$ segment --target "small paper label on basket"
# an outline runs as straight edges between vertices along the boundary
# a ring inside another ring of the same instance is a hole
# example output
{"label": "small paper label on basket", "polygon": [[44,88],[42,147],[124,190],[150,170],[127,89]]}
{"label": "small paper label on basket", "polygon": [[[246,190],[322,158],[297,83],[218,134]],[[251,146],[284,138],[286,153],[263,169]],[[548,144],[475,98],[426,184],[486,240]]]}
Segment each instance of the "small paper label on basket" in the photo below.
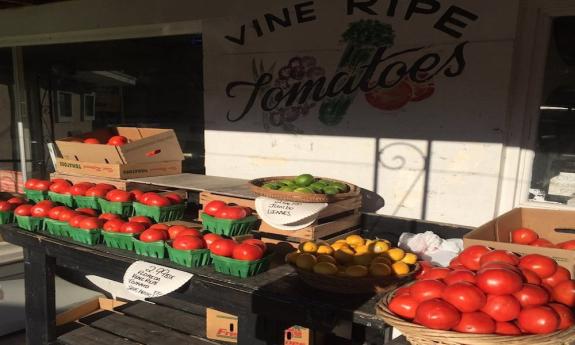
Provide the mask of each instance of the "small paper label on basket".
{"label": "small paper label on basket", "polygon": [[277,225],[284,226],[296,230],[307,226],[315,220],[320,212],[329,205],[326,203],[305,203],[280,200],[264,197],[257,197],[255,203],[256,209],[259,216],[268,224],[278,227]]}
{"label": "small paper label on basket", "polygon": [[167,267],[142,261],[135,261],[126,271],[123,280],[124,285],[128,291],[141,299],[159,297],[174,291],[180,287],[192,278],[193,274]]}

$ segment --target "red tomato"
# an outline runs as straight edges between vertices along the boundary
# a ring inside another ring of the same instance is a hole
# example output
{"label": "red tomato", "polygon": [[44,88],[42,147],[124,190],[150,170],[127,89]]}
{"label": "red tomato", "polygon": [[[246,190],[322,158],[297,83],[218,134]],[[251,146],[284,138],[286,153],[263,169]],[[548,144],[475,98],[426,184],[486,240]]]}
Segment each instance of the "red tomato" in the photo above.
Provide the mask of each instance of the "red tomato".
{"label": "red tomato", "polygon": [[172,241],[172,246],[174,249],[183,250],[193,250],[202,249],[206,248],[206,243],[202,238],[194,236],[181,236]]}
{"label": "red tomato", "polygon": [[44,191],[48,191],[51,184],[51,182],[46,180],[39,180],[35,183],[34,188],[35,190]]}
{"label": "red tomato", "polygon": [[52,183],[49,188],[49,190],[55,193],[62,194],[69,194],[71,193],[70,188],[71,188],[71,184],[69,182],[66,181],[62,182]]}
{"label": "red tomato", "polygon": [[556,272],[557,268],[557,263],[552,259],[546,256],[541,255],[537,254],[528,254],[530,255],[523,256],[520,260],[519,267],[531,270],[541,278],[543,279],[548,277],[552,275]]}
{"label": "red tomato", "polygon": [[465,313],[474,312],[481,309],[486,304],[486,296],[481,290],[472,283],[468,282],[460,282],[447,286],[443,291],[441,298],[448,302],[460,311]]}
{"label": "red tomato", "polygon": [[26,202],[27,201],[22,198],[18,197],[13,197],[7,200],[7,202],[11,204],[15,207],[19,205],[25,204]]}
{"label": "red tomato", "polygon": [[103,230],[109,232],[121,232],[122,225],[126,222],[120,219],[112,219],[107,221],[106,221],[103,226]]}
{"label": "red tomato", "polygon": [[252,215],[254,211],[249,207],[243,207],[246,212],[246,216],[248,216]]}
{"label": "red tomato", "polygon": [[556,247],[553,243],[548,240],[543,238],[540,238],[534,241],[529,244],[530,246],[543,247],[555,248]]}
{"label": "red tomato", "polygon": [[428,300],[436,298],[441,298],[443,292],[446,287],[445,284],[438,280],[419,280],[414,283],[410,286],[410,290],[411,294],[418,302],[422,302]]}
{"label": "red tomato", "polygon": [[488,315],[492,318],[497,321],[510,321],[516,319],[521,309],[521,306],[518,300],[512,295],[487,295],[487,299],[485,304],[480,310]]}
{"label": "red tomato", "polygon": [[179,204],[183,203],[183,200],[181,196],[175,193],[167,193],[162,196],[167,199],[172,205]]}
{"label": "red tomato", "polygon": [[11,204],[6,201],[0,201],[0,211],[3,212],[7,212],[11,211],[14,205]]}
{"label": "red tomato", "polygon": [[157,196],[157,194],[152,192],[148,192],[141,195],[139,200],[137,201],[143,204],[147,205],[150,199],[150,198]]}
{"label": "red tomato", "polygon": [[120,146],[125,145],[128,141],[128,139],[124,136],[118,135],[116,136],[112,136],[107,142],[108,145]]}
{"label": "red tomato", "polygon": [[547,304],[549,301],[549,295],[547,291],[543,288],[537,285],[529,284],[524,284],[523,288],[519,291],[512,295],[517,298],[523,308],[531,306],[535,306]]}
{"label": "red tomato", "polygon": [[523,285],[522,277],[517,273],[507,269],[489,268],[478,272],[476,276],[476,283],[479,288],[488,294],[501,295],[512,294],[520,290]]}
{"label": "red tomato", "polygon": [[242,207],[236,206],[227,206],[225,207],[220,209],[215,215],[216,218],[225,219],[242,219],[246,217],[246,211]]}
{"label": "red tomato", "polygon": [[94,138],[85,138],[83,141],[83,143],[88,144],[101,144],[101,143],[98,139]]}
{"label": "red tomato", "polygon": [[58,219],[60,221],[65,222],[69,222],[74,216],[78,215],[76,212],[70,209],[66,210],[64,210],[60,212]]}
{"label": "red tomato", "polygon": [[230,257],[233,255],[233,251],[235,247],[237,244],[236,242],[230,239],[219,239],[215,241],[209,246],[209,249],[213,254],[221,256]]}
{"label": "red tomato", "polygon": [[465,266],[460,262],[458,257],[454,257],[450,262],[448,267],[452,269],[465,269]]}
{"label": "red tomato", "polygon": [[70,209],[64,206],[58,206],[49,210],[48,215],[49,218],[56,220],[58,220],[62,211],[65,211]]}
{"label": "red tomato", "polygon": [[71,187],[70,188],[70,194],[76,196],[84,196],[87,190],[91,189],[90,188],[89,186],[81,184],[76,184]]}
{"label": "red tomato", "polygon": [[540,285],[542,281],[540,277],[532,271],[527,269],[521,268],[521,272],[525,278],[525,282],[532,284],[539,285]]}
{"label": "red tomato", "polygon": [[211,216],[215,216],[216,213],[222,208],[227,206],[228,205],[224,202],[219,200],[213,200],[206,204],[203,208],[203,212]]}
{"label": "red tomato", "polygon": [[547,334],[556,331],[560,322],[559,315],[551,308],[547,306],[536,306],[523,309],[519,314],[517,322],[519,327],[527,333],[538,334]]}
{"label": "red tomato", "polygon": [[153,221],[149,218],[145,216],[134,216],[129,218],[129,222],[133,222],[140,223],[144,224],[146,227],[147,228],[153,224]]}
{"label": "red tomato", "polygon": [[182,230],[177,234],[176,238],[180,236],[189,236],[202,237],[201,233],[199,230],[192,228],[187,228],[183,230]]}
{"label": "red tomato", "polygon": [[490,252],[490,249],[484,246],[479,245],[475,245],[466,248],[459,254],[458,259],[466,268],[474,271],[479,270],[480,266],[480,257],[489,252]]}
{"label": "red tomato", "polygon": [[559,248],[569,250],[575,250],[575,240],[571,240],[563,242],[557,244],[556,246]]}
{"label": "red tomato", "polygon": [[451,269],[442,267],[434,267],[429,270],[423,275],[420,276],[420,280],[427,279],[443,280],[451,271]]}
{"label": "red tomato", "polygon": [[89,208],[78,208],[74,210],[80,214],[82,214],[93,217],[97,217],[98,215],[98,214],[97,210]]}
{"label": "red tomato", "polygon": [[170,227],[169,225],[163,224],[154,224],[150,226],[149,229],[155,229],[165,231],[167,233]]}
{"label": "red tomato", "polygon": [[111,213],[103,213],[97,217],[100,218],[98,219],[105,220],[120,219],[122,218],[119,215]]}
{"label": "red tomato", "polygon": [[520,330],[517,326],[510,322],[496,322],[495,333],[495,334],[504,335],[521,335],[521,331]]}
{"label": "red tomato", "polygon": [[145,225],[141,223],[131,222],[125,222],[121,227],[121,232],[126,233],[140,234],[141,233],[146,230],[146,229]]}
{"label": "red tomato", "polygon": [[59,178],[54,178],[56,179],[51,179],[50,181],[52,184],[57,183],[71,183],[68,180]]}
{"label": "red tomato", "polygon": [[79,228],[80,227],[80,223],[86,218],[88,218],[88,216],[84,215],[75,215],[68,221],[69,225],[75,228]]}
{"label": "red tomato", "polygon": [[153,242],[162,241],[167,239],[167,235],[164,231],[156,229],[148,229],[144,231],[139,235],[139,240],[143,242]]}
{"label": "red tomato", "polygon": [[242,243],[235,246],[232,253],[232,258],[237,260],[246,261],[254,261],[258,260],[262,258],[264,254],[262,248],[256,245]]}
{"label": "red tomato", "polygon": [[402,286],[395,291],[394,296],[409,295],[411,294],[409,286]]}
{"label": "red tomato", "polygon": [[176,238],[180,232],[187,229],[187,227],[182,225],[174,225],[170,227],[169,227],[168,231],[170,239],[172,239],[172,240]]}
{"label": "red tomato", "polygon": [[81,220],[79,224],[79,228],[83,229],[88,230],[98,229],[102,227],[103,221],[98,219],[97,217],[85,217],[85,218]]}
{"label": "red tomato", "polygon": [[485,313],[478,311],[474,312],[465,312],[461,314],[461,318],[459,322],[452,330],[463,333],[486,334],[490,334],[494,333],[496,328],[495,321]]}
{"label": "red tomato", "polygon": [[388,306],[389,310],[401,317],[407,319],[411,319],[415,318],[417,308],[419,304],[410,294],[396,295],[390,302]]}
{"label": "red tomato", "polygon": [[91,182],[79,182],[74,185],[79,185],[89,187],[89,188],[95,186],[95,184]]}
{"label": "red tomato", "polygon": [[35,187],[36,183],[40,180],[32,178],[30,179],[29,179],[25,182],[24,187],[29,190],[35,190]]}
{"label": "red tomato", "polygon": [[30,211],[32,217],[44,218],[47,217],[49,212],[52,207],[47,204],[38,203],[32,207]]}
{"label": "red tomato", "polygon": [[480,266],[483,266],[491,262],[503,262],[508,263],[515,266],[519,263],[519,257],[512,253],[508,251],[504,250],[494,250],[487,253],[480,257]]}
{"label": "red tomato", "polygon": [[575,324],[575,317],[572,310],[568,307],[562,304],[556,303],[550,303],[549,306],[558,314],[560,321],[558,328],[562,330],[569,328]]}
{"label": "red tomato", "polygon": [[203,239],[204,239],[208,248],[209,248],[210,245],[217,240],[221,239],[222,237],[216,234],[212,233],[205,233],[207,234],[203,235]]}
{"label": "red tomato", "polygon": [[455,270],[450,272],[447,276],[443,278],[443,280],[447,285],[451,285],[460,282],[466,282],[475,283],[475,273],[472,271],[465,269],[457,269]]}
{"label": "red tomato", "polygon": [[562,303],[570,307],[575,307],[575,281],[571,280],[567,280],[559,283],[552,289],[552,297],[554,301]]}
{"label": "red tomato", "polygon": [[113,202],[131,202],[133,197],[131,193],[121,190],[120,190],[115,189],[110,191],[106,194],[106,199]]}
{"label": "red tomato", "polygon": [[526,228],[520,228],[511,232],[511,241],[512,243],[528,245],[539,238],[538,234],[534,231],[530,229]]}
{"label": "red tomato", "polygon": [[170,201],[166,198],[159,195],[154,195],[156,196],[150,196],[147,200],[147,205],[151,206],[160,207],[166,207],[171,205]]}
{"label": "red tomato", "polygon": [[392,111],[400,109],[404,106],[409,103],[412,98],[413,94],[412,88],[406,80],[404,80],[390,88],[383,88],[377,87],[372,90],[365,93],[365,99],[371,106],[386,111]]}
{"label": "red tomato", "polygon": [[103,188],[95,187],[91,187],[87,189],[86,188],[84,195],[90,197],[92,197],[105,198],[108,192],[108,190]]}
{"label": "red tomato", "polygon": [[144,192],[140,190],[136,189],[132,190],[129,192],[133,195],[133,199],[139,202],[140,202],[141,197],[144,195]]}
{"label": "red tomato", "polygon": [[544,283],[552,287],[554,287],[558,284],[564,281],[570,280],[571,279],[571,275],[569,271],[565,268],[561,266],[557,266],[557,269],[555,273],[548,277],[541,280]]}
{"label": "red tomato", "polygon": [[267,248],[266,244],[262,241],[257,239],[247,239],[242,242],[242,244],[248,244],[255,245],[261,248],[264,253],[266,252]]}
{"label": "red tomato", "polygon": [[93,186],[95,187],[105,189],[109,191],[109,190],[113,190],[117,188],[113,185],[106,183],[98,183]]}
{"label": "red tomato", "polygon": [[479,271],[482,271],[487,269],[498,268],[510,270],[519,274],[521,274],[521,269],[516,266],[503,262],[490,262],[481,267]]}
{"label": "red tomato", "polygon": [[31,211],[32,205],[27,204],[23,204],[16,207],[15,211],[14,209],[14,214],[20,216],[29,216],[31,215]]}
{"label": "red tomato", "polygon": [[421,277],[425,275],[427,272],[433,268],[434,268],[433,264],[432,264],[428,261],[418,261],[420,269],[419,270],[415,275],[416,280],[417,279],[421,279]]}
{"label": "red tomato", "polygon": [[45,207],[52,208],[58,205],[53,202],[54,201],[48,200],[43,200],[35,204],[38,205],[40,205]]}
{"label": "red tomato", "polygon": [[460,312],[454,307],[445,301],[438,299],[432,299],[420,303],[416,311],[416,315],[413,321],[416,323],[432,329],[449,330],[456,326],[459,322],[461,318]]}

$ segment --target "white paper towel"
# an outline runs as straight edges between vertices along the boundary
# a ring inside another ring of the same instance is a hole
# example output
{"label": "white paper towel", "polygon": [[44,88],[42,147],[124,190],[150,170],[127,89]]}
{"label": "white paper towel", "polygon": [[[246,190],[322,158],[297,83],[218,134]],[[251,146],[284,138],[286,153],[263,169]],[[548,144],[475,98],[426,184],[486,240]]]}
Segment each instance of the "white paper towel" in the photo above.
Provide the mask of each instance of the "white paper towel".
{"label": "white paper towel", "polygon": [[417,234],[409,233],[403,233],[400,237],[398,243],[399,247],[417,254],[421,259],[429,261],[437,265],[444,266],[448,266],[450,261],[460,253],[463,249],[463,243],[462,239],[449,239],[445,240],[440,237],[431,231]]}

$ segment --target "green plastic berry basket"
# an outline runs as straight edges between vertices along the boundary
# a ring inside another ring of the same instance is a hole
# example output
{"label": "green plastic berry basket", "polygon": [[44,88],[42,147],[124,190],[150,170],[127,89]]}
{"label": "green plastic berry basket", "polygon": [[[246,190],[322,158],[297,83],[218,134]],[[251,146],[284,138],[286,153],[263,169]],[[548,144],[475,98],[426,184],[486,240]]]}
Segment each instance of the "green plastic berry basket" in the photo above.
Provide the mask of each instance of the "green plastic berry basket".
{"label": "green plastic berry basket", "polygon": [[255,228],[255,226],[258,221],[257,217],[253,215],[244,218],[239,220],[223,219],[216,218],[206,214],[202,213],[201,215],[203,227],[207,230],[218,235],[233,236],[245,235]]}
{"label": "green plastic berry basket", "polygon": [[101,198],[89,196],[73,196],[75,203],[78,208],[89,208],[97,210],[100,210],[101,208],[100,200]]}
{"label": "green plastic berry basket", "polygon": [[81,229],[69,226],[68,227],[68,231],[69,235],[74,241],[89,245],[94,245],[99,244],[102,236],[100,229],[89,230]]}
{"label": "green plastic berry basket", "polygon": [[61,194],[53,192],[49,191],[51,192],[48,192],[48,198],[53,201],[56,202],[60,203],[68,207],[73,208],[75,207],[75,202],[73,196],[69,194]]}
{"label": "green plastic berry basket", "polygon": [[134,214],[140,216],[146,216],[153,219],[158,223],[160,223],[172,221],[179,220],[183,218],[186,205],[185,203],[163,207],[151,206],[145,205],[138,202],[133,203],[134,210]]}
{"label": "green plastic berry basket", "polygon": [[69,236],[68,231],[68,223],[48,218],[45,218],[43,224],[42,230],[47,233],[54,236],[68,237]]}
{"label": "green plastic berry basket", "polygon": [[166,242],[165,247],[167,250],[170,261],[182,266],[189,267],[198,267],[207,265],[211,264],[212,261],[209,249],[187,250],[180,250],[176,249],[171,246],[171,242]]}
{"label": "green plastic berry basket", "polygon": [[242,278],[247,278],[259,274],[268,270],[272,255],[268,253],[261,259],[254,261],[244,261],[211,254],[215,271],[224,274]]}
{"label": "green plastic berry basket", "polygon": [[134,248],[136,254],[146,256],[163,259],[165,256],[165,241],[147,242],[143,242],[135,237],[133,238]]}
{"label": "green plastic berry basket", "polygon": [[9,224],[14,223],[14,216],[13,212],[0,212],[0,224]]}
{"label": "green plastic berry basket", "polygon": [[48,192],[46,191],[40,191],[34,190],[24,189],[25,194],[27,199],[32,200],[30,201],[37,202],[42,201],[48,199]]}
{"label": "green plastic berry basket", "polygon": [[124,217],[129,217],[133,215],[133,202],[113,202],[100,198],[99,200],[100,208],[102,213],[112,213],[120,215]]}
{"label": "green plastic berry basket", "polygon": [[44,218],[40,218],[28,216],[18,216],[18,215],[14,217],[16,217],[16,221],[19,227],[25,230],[35,232],[41,230],[43,225]]}
{"label": "green plastic berry basket", "polygon": [[132,251],[134,248],[133,234],[129,233],[123,233],[103,231],[102,233],[104,242],[106,246],[113,248],[128,250]]}

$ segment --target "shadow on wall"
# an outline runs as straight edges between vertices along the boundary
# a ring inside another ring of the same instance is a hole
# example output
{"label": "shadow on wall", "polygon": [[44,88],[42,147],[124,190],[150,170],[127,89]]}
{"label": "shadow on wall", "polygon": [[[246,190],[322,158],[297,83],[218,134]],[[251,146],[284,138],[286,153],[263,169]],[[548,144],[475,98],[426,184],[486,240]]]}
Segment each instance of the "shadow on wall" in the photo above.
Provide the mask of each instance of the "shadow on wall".
{"label": "shadow on wall", "polygon": [[385,206],[385,200],[381,196],[374,192],[361,188],[362,206],[361,211],[367,213],[374,213],[376,212]]}

